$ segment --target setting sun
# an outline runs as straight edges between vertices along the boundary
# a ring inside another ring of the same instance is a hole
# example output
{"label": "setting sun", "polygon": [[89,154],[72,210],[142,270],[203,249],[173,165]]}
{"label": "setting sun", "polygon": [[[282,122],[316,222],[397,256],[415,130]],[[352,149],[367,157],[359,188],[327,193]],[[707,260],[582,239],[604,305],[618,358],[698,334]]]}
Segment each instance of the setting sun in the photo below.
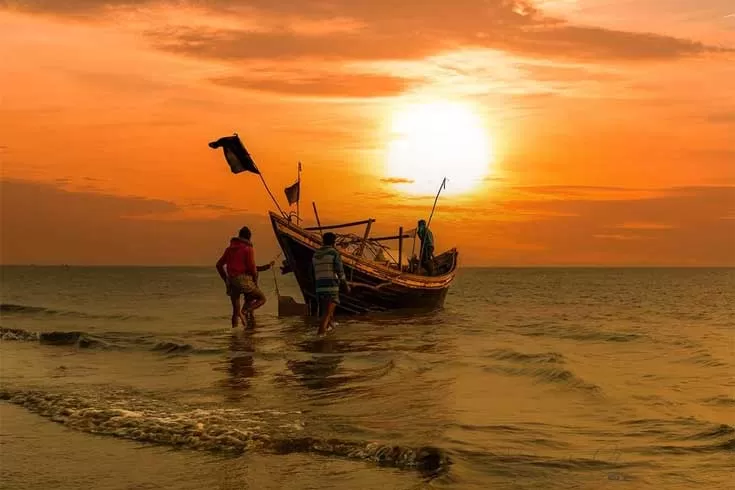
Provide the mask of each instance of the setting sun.
{"label": "setting sun", "polygon": [[488,132],[481,119],[469,106],[454,102],[437,102],[417,104],[401,108],[393,114],[391,130],[391,140],[388,145],[386,163],[388,177],[405,191],[416,194],[432,193],[444,177],[448,179],[447,193],[459,193],[471,191],[488,175],[494,157]]}

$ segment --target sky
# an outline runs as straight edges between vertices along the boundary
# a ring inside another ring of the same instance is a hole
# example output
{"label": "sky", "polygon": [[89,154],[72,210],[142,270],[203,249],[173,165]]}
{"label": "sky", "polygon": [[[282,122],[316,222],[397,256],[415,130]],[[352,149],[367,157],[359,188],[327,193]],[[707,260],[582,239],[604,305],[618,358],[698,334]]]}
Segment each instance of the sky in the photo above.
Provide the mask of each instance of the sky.
{"label": "sky", "polygon": [[441,177],[448,179],[431,222],[439,251],[457,246],[463,266],[735,266],[735,5],[729,0],[455,0],[291,0],[285,1],[181,0],[173,2],[146,0],[0,0],[0,200],[2,216],[0,262],[6,264],[210,265],[216,261],[231,236],[242,224],[252,227],[259,262],[270,260],[278,251],[266,213],[275,208],[256,174],[231,174],[220,150],[212,150],[206,143],[237,132],[285,210],[284,188],[296,181],[298,161],[303,163],[301,213],[309,226],[314,222],[311,203],[316,201],[323,224],[376,218],[375,233],[392,233],[428,218]]}

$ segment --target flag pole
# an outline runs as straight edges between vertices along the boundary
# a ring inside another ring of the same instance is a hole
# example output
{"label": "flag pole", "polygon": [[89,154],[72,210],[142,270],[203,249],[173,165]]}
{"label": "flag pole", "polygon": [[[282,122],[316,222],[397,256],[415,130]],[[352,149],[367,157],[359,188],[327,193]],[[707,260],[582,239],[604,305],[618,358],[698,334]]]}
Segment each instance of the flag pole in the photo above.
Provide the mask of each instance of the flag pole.
{"label": "flag pole", "polygon": [[258,174],[266,190],[279,211],[284,218],[288,217],[287,216],[282,209],[275,198],[268,186],[259,168],[258,170]]}

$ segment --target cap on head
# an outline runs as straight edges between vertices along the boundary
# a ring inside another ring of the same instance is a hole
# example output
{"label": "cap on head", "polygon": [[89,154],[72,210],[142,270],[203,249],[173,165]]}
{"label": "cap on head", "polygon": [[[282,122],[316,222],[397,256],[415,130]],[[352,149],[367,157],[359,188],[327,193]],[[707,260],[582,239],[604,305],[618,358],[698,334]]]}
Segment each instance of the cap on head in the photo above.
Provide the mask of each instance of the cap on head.
{"label": "cap on head", "polygon": [[246,226],[243,226],[239,231],[238,236],[239,238],[248,240],[251,238],[252,234],[250,229]]}

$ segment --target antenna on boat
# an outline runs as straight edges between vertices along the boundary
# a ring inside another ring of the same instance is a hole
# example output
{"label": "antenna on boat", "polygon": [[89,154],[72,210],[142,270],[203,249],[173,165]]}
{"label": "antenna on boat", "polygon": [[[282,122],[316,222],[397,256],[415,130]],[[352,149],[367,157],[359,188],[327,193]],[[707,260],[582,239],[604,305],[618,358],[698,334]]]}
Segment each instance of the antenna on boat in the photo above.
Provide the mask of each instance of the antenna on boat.
{"label": "antenna on boat", "polygon": [[438,199],[441,192],[446,186],[446,177],[444,177],[441,184],[437,194],[435,198],[431,213],[427,222],[427,230],[430,224],[435,210]]}

